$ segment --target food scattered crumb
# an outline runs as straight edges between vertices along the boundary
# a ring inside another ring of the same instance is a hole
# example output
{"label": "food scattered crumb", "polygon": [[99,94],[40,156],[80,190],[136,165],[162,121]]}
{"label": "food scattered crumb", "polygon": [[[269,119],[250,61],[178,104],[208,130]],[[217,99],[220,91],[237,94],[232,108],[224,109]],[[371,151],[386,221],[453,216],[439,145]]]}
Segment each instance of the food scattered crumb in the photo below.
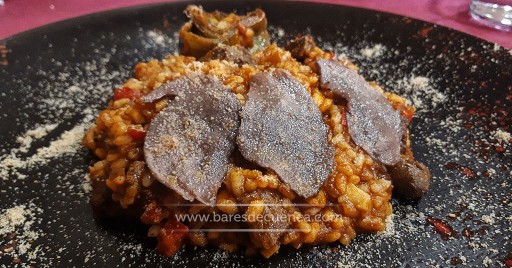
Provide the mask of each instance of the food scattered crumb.
{"label": "food scattered crumb", "polygon": [[44,162],[44,159],[52,158],[57,156],[62,155],[69,153],[75,152],[79,147],[84,134],[85,129],[88,124],[78,124],[70,130],[63,132],[59,138],[51,142],[49,146],[37,149],[37,152],[31,161]]}
{"label": "food scattered crumb", "polygon": [[[10,153],[0,158],[0,166],[2,170],[0,174],[5,181],[9,178],[9,173],[14,173],[18,179],[24,179],[26,176],[18,170],[23,169],[27,169],[32,167],[35,165],[48,163],[49,159],[76,152],[80,147],[80,142],[82,139],[86,129],[90,123],[81,123],[69,130],[62,133],[58,139],[51,141],[49,146],[38,148],[35,154],[25,158],[20,156],[20,153],[27,151],[27,144],[30,144],[32,138],[26,138],[31,136],[27,136],[24,138],[17,140],[22,140],[22,144],[21,147],[13,149]],[[44,131],[38,130],[40,131],[34,132],[42,135]],[[31,135],[35,137],[38,135]],[[52,129],[51,128],[44,128],[46,129]]]}
{"label": "food scattered crumb", "polygon": [[499,129],[495,131],[493,135],[499,142],[504,143],[509,143],[511,139],[512,141],[512,137],[511,133],[504,131],[500,129]]}
{"label": "food scattered crumb", "polygon": [[151,30],[147,32],[148,37],[152,38],[153,41],[157,44],[161,46],[165,46],[166,45],[164,36],[160,33],[162,32],[157,32],[153,30]]}
{"label": "food scattered crumb", "polygon": [[90,182],[89,175],[90,174],[86,174],[83,179],[83,181],[82,188],[85,194],[88,194],[92,192],[92,186]]}
{"label": "food scattered crumb", "polygon": [[284,29],[281,28],[277,28],[277,35],[280,37],[284,37],[285,33]]}
{"label": "food scattered crumb", "polygon": [[489,168],[487,171],[488,175],[491,177],[495,175],[496,175],[496,170],[493,168]]}
{"label": "food scattered crumb", "polygon": [[20,144],[19,151],[23,153],[26,153],[35,139],[39,139],[47,135],[48,133],[56,128],[58,124],[56,123],[55,123],[53,124],[42,125],[30,130],[29,130],[22,135],[17,138],[16,141]]}
{"label": "food scattered crumb", "polygon": [[412,103],[418,110],[416,111],[419,113],[426,111],[427,105],[430,104],[434,109],[440,104],[444,103],[447,99],[446,95],[442,92],[432,87],[432,83],[430,79],[426,77],[422,76],[414,76],[406,77],[398,81],[398,87],[405,91],[405,95]]}
{"label": "food scattered crumb", "polygon": [[410,80],[410,85],[414,88],[412,89],[421,90],[427,88],[429,85],[429,79],[425,77],[419,76],[417,77],[411,77]]}
{"label": "food scattered crumb", "polygon": [[463,266],[467,265],[467,260],[465,256],[461,255],[459,257],[461,261],[461,263]]}
{"label": "food scattered crumb", "polygon": [[442,147],[447,145],[447,142],[437,138],[434,138],[428,137],[424,140],[426,140],[427,144],[433,146]]}
{"label": "food scattered crumb", "polygon": [[366,47],[360,50],[360,54],[365,57],[368,58],[375,58],[380,57],[385,54],[386,48],[384,45],[380,44],[377,44],[372,47]]}
{"label": "food scattered crumb", "polygon": [[391,236],[395,235],[396,230],[395,229],[394,218],[394,214],[392,213],[386,218],[385,222],[386,226],[384,230],[376,233],[378,234],[376,235],[383,236]]}
{"label": "food scattered crumb", "polygon": [[493,264],[493,261],[487,256],[485,256],[483,260],[483,265],[486,267],[488,267]]}
{"label": "food scattered crumb", "polygon": [[4,211],[0,216],[0,224],[1,228],[0,231],[0,235],[5,235],[6,233],[10,233],[14,232],[15,228],[20,225],[25,221],[24,210],[25,206],[16,206],[11,208]]}
{"label": "food scattered crumb", "polygon": [[163,48],[168,48],[172,51],[168,52],[171,54],[177,52],[175,51],[176,47],[177,33],[172,34],[168,34],[163,32],[159,30],[150,30],[146,32],[146,34],[150,41],[148,45],[155,45],[159,46]]}
{"label": "food scattered crumb", "polygon": [[482,215],[482,217],[481,218],[484,223],[491,224],[491,225],[494,224],[494,213],[489,214],[491,215]]}
{"label": "food scattered crumb", "polygon": [[27,204],[19,205],[3,210],[0,216],[0,238],[2,242],[3,249],[0,253],[0,257],[3,254],[12,257],[12,259],[20,263],[24,260],[33,260],[39,257],[38,254],[42,250],[38,247],[33,247],[33,243],[45,234],[42,231],[33,227],[34,224],[40,224],[41,220],[38,216],[40,214],[44,211],[30,202]]}

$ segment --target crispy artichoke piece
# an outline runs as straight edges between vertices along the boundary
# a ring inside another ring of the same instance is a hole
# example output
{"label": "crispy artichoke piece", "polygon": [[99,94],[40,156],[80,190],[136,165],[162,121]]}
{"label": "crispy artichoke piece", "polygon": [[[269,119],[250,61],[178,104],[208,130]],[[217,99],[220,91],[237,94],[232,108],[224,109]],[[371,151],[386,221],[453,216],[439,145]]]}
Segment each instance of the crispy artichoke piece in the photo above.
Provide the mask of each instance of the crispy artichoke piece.
{"label": "crispy artichoke piece", "polygon": [[181,54],[198,58],[202,57],[209,51],[219,44],[232,45],[238,45],[252,49],[250,50],[265,48],[269,43],[269,35],[267,31],[267,22],[265,13],[261,9],[257,9],[243,16],[239,16],[233,13],[228,14],[217,11],[211,13],[203,11],[202,7],[194,5],[189,5],[185,11],[185,13],[191,20],[184,24],[180,31],[180,35],[182,43]]}

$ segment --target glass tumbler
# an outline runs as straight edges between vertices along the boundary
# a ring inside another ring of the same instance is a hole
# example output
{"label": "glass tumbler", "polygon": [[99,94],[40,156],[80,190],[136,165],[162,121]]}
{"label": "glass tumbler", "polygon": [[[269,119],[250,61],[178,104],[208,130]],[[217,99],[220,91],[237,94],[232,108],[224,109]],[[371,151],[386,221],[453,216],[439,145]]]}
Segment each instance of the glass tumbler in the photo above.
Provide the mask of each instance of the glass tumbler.
{"label": "glass tumbler", "polygon": [[470,12],[472,17],[479,22],[488,26],[501,30],[508,31],[512,31],[512,0],[472,0],[470,6]]}

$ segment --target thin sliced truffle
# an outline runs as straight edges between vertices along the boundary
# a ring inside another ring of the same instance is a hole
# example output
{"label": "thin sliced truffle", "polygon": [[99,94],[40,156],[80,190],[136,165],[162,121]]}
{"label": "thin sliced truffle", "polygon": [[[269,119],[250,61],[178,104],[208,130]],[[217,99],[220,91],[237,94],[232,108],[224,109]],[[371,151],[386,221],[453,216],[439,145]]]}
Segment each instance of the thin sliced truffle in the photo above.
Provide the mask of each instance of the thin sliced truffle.
{"label": "thin sliced truffle", "polygon": [[250,53],[247,49],[243,47],[238,45],[230,46],[220,44],[208,52],[201,59],[201,61],[221,60],[225,60],[234,63],[238,65],[249,64],[254,64],[255,62]]}
{"label": "thin sliced truffle", "polygon": [[177,96],[151,121],[144,144],[144,153],[146,162],[149,168],[158,180],[181,195],[185,199],[191,201],[195,199],[205,204],[214,205],[216,194],[227,171],[228,165],[228,157],[234,149],[237,131],[240,123],[239,118],[240,103],[233,93],[216,79],[203,75],[192,75],[175,80],[162,86],[142,99],[148,103],[169,94]]}
{"label": "thin sliced truffle", "polygon": [[356,144],[361,147],[374,158],[387,165],[392,165],[397,163],[400,159],[400,149],[401,139],[405,130],[405,125],[400,115],[391,105],[385,97],[368,83],[358,74],[354,71],[345,67],[335,60],[324,60],[322,59],[317,62],[319,69],[321,87],[331,90],[336,95],[345,98],[348,102],[347,122],[350,135]]}
{"label": "thin sliced truffle", "polygon": [[286,183],[298,194],[304,197],[309,197],[317,193],[319,188],[332,171],[334,150],[328,141],[328,131],[322,119],[321,113],[311,96],[299,82],[285,70],[276,70],[268,73],[258,73],[252,78],[246,103],[241,112],[241,124],[237,141],[240,151],[245,158],[267,168],[273,169],[280,177]]}

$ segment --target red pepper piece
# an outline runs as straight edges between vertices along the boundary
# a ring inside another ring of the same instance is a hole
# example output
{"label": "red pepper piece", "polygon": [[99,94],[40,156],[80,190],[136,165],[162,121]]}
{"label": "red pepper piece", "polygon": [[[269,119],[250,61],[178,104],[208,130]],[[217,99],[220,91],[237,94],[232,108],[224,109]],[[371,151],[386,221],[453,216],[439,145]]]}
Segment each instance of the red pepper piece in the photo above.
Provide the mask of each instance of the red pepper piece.
{"label": "red pepper piece", "polygon": [[146,206],[144,211],[142,215],[141,216],[141,221],[145,224],[150,225],[154,224],[158,224],[162,221],[163,217],[163,211],[161,207],[157,205],[155,201],[153,201]]}
{"label": "red pepper piece", "polygon": [[114,100],[118,100],[123,98],[127,98],[131,100],[134,100],[140,97],[141,95],[139,91],[134,90],[130,88],[124,87],[119,88],[115,89],[114,96]]}
{"label": "red pepper piece", "polygon": [[158,241],[157,250],[161,253],[167,256],[172,256],[180,249],[184,242],[185,235],[187,234],[189,230],[187,226],[179,222],[174,219],[168,219],[164,226],[161,229],[159,234],[157,238]]}
{"label": "red pepper piece", "polygon": [[133,140],[137,142],[142,141],[144,140],[146,135],[146,131],[141,128],[139,129],[140,128],[130,127],[132,128],[128,128],[127,133],[131,136]]}
{"label": "red pepper piece", "polygon": [[434,227],[434,229],[444,237],[447,237],[454,236],[455,233],[454,232],[452,228],[446,223],[441,220],[432,217],[428,217],[427,219],[428,223],[432,224]]}

